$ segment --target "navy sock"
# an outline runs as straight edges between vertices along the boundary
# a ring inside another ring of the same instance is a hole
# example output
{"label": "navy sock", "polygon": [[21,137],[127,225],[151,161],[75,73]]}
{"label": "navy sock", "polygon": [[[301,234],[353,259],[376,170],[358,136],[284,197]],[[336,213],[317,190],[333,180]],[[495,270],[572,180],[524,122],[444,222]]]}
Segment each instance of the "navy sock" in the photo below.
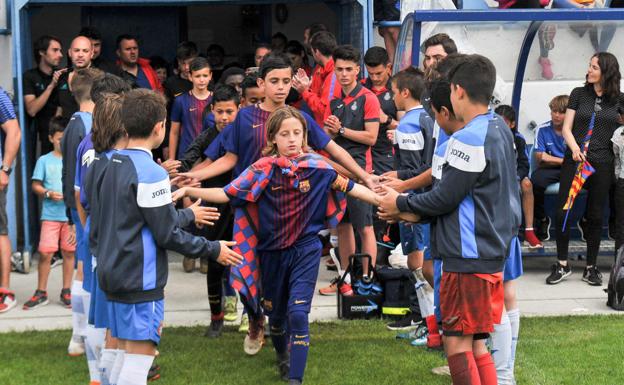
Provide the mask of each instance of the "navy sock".
{"label": "navy sock", "polygon": [[291,333],[291,345],[289,378],[302,381],[306,365],[310,339],[309,336],[308,313],[301,311],[295,311],[289,314],[289,322]]}
{"label": "navy sock", "polygon": [[272,342],[277,354],[280,356],[287,352],[288,335],[285,329],[285,324],[284,320],[279,320],[269,319],[271,338]]}

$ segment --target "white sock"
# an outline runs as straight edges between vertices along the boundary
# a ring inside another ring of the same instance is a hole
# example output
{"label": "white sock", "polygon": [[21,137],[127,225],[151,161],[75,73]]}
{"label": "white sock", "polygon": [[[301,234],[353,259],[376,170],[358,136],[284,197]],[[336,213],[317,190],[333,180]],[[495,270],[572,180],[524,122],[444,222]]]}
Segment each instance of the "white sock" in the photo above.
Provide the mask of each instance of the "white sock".
{"label": "white sock", "polygon": [[421,314],[422,318],[426,318],[434,313],[434,301],[433,290],[422,274],[422,268],[419,268],[413,271],[412,270],[413,277],[416,281],[414,285],[417,296]]}
{"label": "white sock", "polygon": [[511,326],[512,341],[511,348],[510,364],[509,365],[513,373],[515,366],[515,362],[516,350],[518,341],[520,324],[520,312],[518,308],[511,310],[507,311]]}
{"label": "white sock", "polygon": [[334,235],[331,235],[330,238],[330,243],[332,247],[338,247],[338,236]]}
{"label": "white sock", "polygon": [[501,323],[494,325],[494,333],[491,333],[491,353],[496,369],[497,377],[499,385],[510,385],[514,384],[513,369],[509,366],[511,353],[512,335],[511,324],[507,313],[504,313],[501,319]]}
{"label": "white sock", "polygon": [[147,377],[154,358],[153,356],[136,354],[126,354],[123,367],[121,371],[117,385],[147,385]]}
{"label": "white sock", "polygon": [[[91,325],[87,325],[85,332],[85,350],[89,373],[91,381],[100,381],[100,372],[97,364],[99,359],[99,351],[101,348],[101,341],[98,341],[99,335],[98,330]],[[100,344],[100,348],[97,347],[98,343]]]}
{"label": "white sock", "polygon": [[117,385],[118,381],[122,368],[124,364],[126,354],[124,350],[117,350],[114,363],[111,369],[111,373],[109,379],[110,385]]}
{"label": "white sock", "polygon": [[82,292],[84,291],[82,288],[82,281],[73,280],[71,290],[72,296],[71,300],[72,308],[72,334],[78,336],[84,337],[85,335],[86,321],[85,314],[88,314],[85,311],[85,305],[83,299]]}
{"label": "white sock", "polygon": [[110,385],[109,379],[113,365],[115,361],[116,353],[116,349],[108,349],[104,348],[102,352],[99,364],[100,374],[100,381],[101,385]]}

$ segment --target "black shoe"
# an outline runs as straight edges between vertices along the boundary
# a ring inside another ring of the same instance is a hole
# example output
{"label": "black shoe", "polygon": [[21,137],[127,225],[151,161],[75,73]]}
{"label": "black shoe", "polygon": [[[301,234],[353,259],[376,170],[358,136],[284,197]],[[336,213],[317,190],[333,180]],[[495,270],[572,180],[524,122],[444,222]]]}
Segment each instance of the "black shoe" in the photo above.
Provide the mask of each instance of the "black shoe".
{"label": "black shoe", "polygon": [[205,337],[206,336],[210,338],[217,338],[221,336],[223,329],[224,324],[224,320],[222,319],[220,320],[212,320],[210,324],[205,333]]}
{"label": "black shoe", "polygon": [[289,381],[290,361],[290,356],[288,352],[285,352],[285,353],[277,355],[277,364],[279,373],[281,380],[288,382]]}
{"label": "black shoe", "polygon": [[71,290],[68,288],[64,288],[61,290],[60,297],[60,301],[63,306],[69,309],[72,307],[71,300]]}
{"label": "black shoe", "polygon": [[148,371],[147,381],[150,382],[160,379],[160,366],[156,364],[153,364],[150,368],[149,373]]}
{"label": "black shoe", "polygon": [[422,324],[423,320],[419,314],[415,313],[409,313],[403,318],[394,322],[387,324],[387,329],[394,331],[408,331],[415,330],[418,326]]}
{"label": "black shoe", "polygon": [[593,267],[586,267],[583,273],[583,275],[582,280],[593,286],[601,286],[602,284],[602,275],[595,266],[591,266]]}
{"label": "black shoe", "polygon": [[60,251],[58,251],[54,254],[53,255],[51,260],[51,264],[50,268],[53,268],[62,265],[63,261],[62,255]]}
{"label": "black shoe", "polygon": [[547,241],[551,238],[549,233],[551,225],[551,219],[548,217],[546,217],[542,219],[536,219],[535,224],[536,224],[535,229],[535,233],[539,240],[543,241]]}
{"label": "black shoe", "polygon": [[551,273],[546,279],[546,284],[556,284],[560,282],[564,279],[572,274],[571,267],[568,265],[564,266],[559,263],[554,263],[551,268]]}
{"label": "black shoe", "polygon": [[588,223],[587,219],[583,218],[581,218],[577,223],[578,231],[579,229],[581,239],[586,242],[586,236],[588,228]]}
{"label": "black shoe", "polygon": [[23,305],[23,309],[25,310],[29,310],[37,308],[43,306],[47,305],[49,302],[48,298],[47,293],[46,291],[36,290],[33,296]]}

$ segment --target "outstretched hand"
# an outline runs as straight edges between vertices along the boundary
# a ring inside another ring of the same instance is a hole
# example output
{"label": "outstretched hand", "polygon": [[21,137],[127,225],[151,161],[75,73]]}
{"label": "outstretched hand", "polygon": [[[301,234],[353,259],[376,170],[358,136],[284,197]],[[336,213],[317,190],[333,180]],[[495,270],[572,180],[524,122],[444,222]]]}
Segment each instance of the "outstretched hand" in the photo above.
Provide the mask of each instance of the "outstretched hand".
{"label": "outstretched hand", "polygon": [[211,226],[214,225],[214,221],[216,221],[220,218],[220,214],[217,208],[213,207],[201,206],[201,199],[199,199],[188,207],[192,210],[195,218],[195,222],[197,226],[201,228],[203,225],[207,225]]}
{"label": "outstretched hand", "polygon": [[225,266],[234,266],[239,265],[243,262],[243,257],[232,250],[231,247],[236,245],[236,242],[230,241],[219,241],[221,246],[220,252],[218,257],[217,262]]}
{"label": "outstretched hand", "polygon": [[382,219],[388,221],[395,221],[399,220],[399,216],[400,212],[396,204],[396,200],[399,195],[399,193],[393,189],[385,185],[379,185],[375,190],[379,197],[377,207],[378,205],[378,216]]}
{"label": "outstretched hand", "polygon": [[187,188],[186,187],[182,187],[172,193],[172,202],[175,203],[180,199],[185,197],[187,192]]}
{"label": "outstretched hand", "polygon": [[175,178],[178,174],[178,171],[182,164],[179,160],[171,159],[162,162],[161,159],[158,159],[158,164],[165,169],[171,178]]}

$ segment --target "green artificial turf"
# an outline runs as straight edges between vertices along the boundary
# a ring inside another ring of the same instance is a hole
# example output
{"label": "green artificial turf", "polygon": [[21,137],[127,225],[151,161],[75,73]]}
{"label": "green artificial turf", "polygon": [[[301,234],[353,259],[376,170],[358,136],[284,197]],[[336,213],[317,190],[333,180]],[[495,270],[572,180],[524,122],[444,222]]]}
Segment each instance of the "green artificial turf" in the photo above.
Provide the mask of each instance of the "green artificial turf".
{"label": "green artificial turf", "polygon": [[[619,316],[575,316],[569,317],[522,318],[516,365],[517,384],[592,384],[624,384],[624,318]],[[395,339],[395,333],[387,331],[381,321],[350,321],[311,324],[311,346],[305,380],[306,384],[332,385],[367,384],[451,384],[450,378],[431,374],[431,368],[445,364],[443,353],[410,346],[408,341]],[[159,361],[162,378],[153,384],[212,384],[217,385],[240,384],[285,384],[278,380],[274,354],[270,341],[256,357],[247,357],[242,350],[243,335],[230,326],[220,339],[212,340],[203,337],[204,327],[164,328]],[[88,384],[89,380],[84,357],[71,358],[65,354],[71,331],[28,332],[0,334],[0,385],[70,384]]]}

